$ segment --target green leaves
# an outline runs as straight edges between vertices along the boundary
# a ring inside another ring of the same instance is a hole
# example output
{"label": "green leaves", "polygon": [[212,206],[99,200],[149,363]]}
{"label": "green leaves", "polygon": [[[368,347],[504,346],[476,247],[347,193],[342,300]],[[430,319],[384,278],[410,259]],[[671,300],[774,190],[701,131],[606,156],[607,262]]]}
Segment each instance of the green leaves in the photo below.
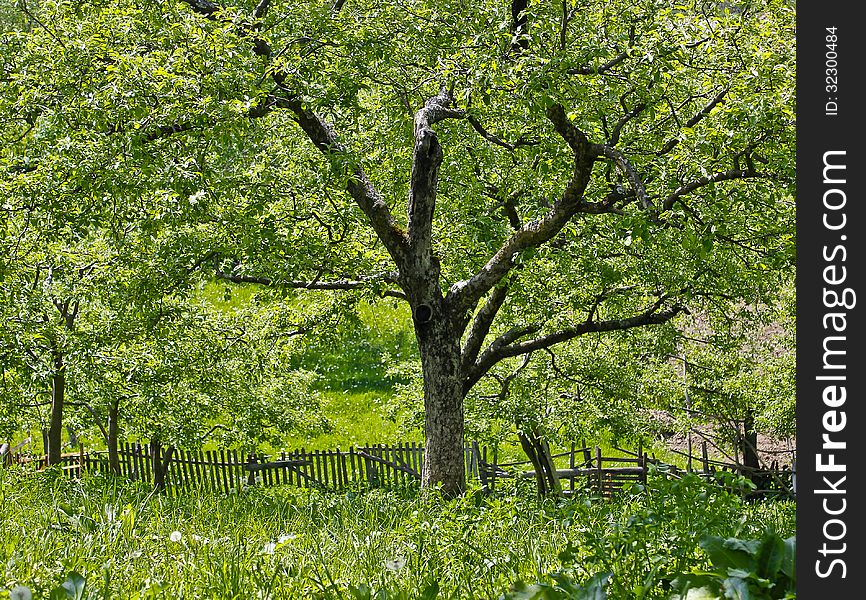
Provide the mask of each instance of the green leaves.
{"label": "green leaves", "polygon": [[74,571],[69,573],[63,583],[59,586],[52,589],[49,595],[49,600],[82,600],[85,590],[86,582],[83,576]]}
{"label": "green leaves", "polygon": [[[333,354],[350,355],[354,303],[293,285],[297,281],[355,280],[398,269],[350,193],[361,170],[395,230],[406,229],[415,112],[444,86],[453,90],[455,108],[468,112],[488,135],[463,118],[435,126],[444,153],[432,226],[436,269],[418,276],[442,292],[483,270],[517,228],[533,228],[553,213],[562,227],[551,241],[519,251],[510,266],[518,275],[487,339],[537,322],[546,333],[585,321],[622,319],[639,314],[661,297],[725,317],[747,302],[772,300],[793,274],[793,12],[789,2],[760,0],[747,11],[703,10],[653,0],[596,2],[578,10],[567,3],[529,3],[525,50],[514,52],[511,9],[506,2],[350,2],[335,14],[327,1],[274,7],[253,27],[250,1],[206,18],[179,2],[43,3],[31,7],[32,19],[4,0],[0,54],[0,220],[2,267],[0,311],[13,352],[2,361],[7,428],[37,423],[38,415],[12,411],[15,398],[34,397],[47,387],[46,348],[53,339],[67,353],[71,395],[106,401],[119,392],[129,396],[133,431],[193,437],[189,420],[220,421],[219,406],[238,407],[237,440],[269,420],[300,421],[270,404],[288,383],[307,379],[287,368],[304,349],[318,357],[319,349],[294,334],[318,326]],[[561,350],[568,360],[537,368],[516,404],[487,414],[538,413],[575,431],[586,426],[618,434],[646,434],[647,423],[633,417],[633,408],[679,401],[666,356],[679,350],[672,323],[649,334],[595,335]],[[633,165],[599,154],[580,199],[587,212],[556,209],[574,174],[574,155],[545,115],[557,103],[594,144],[606,144]],[[216,269],[273,282],[272,290],[210,298],[200,289]],[[321,154],[322,142],[300,125],[295,103],[316,113],[345,151]],[[759,372],[721,368],[726,403],[739,403]],[[660,215],[648,213],[629,194],[607,201],[631,175],[641,180]],[[792,401],[780,409],[765,401],[768,384],[761,393],[762,416],[779,431],[791,430]],[[74,332],[51,318],[55,301],[81,303]],[[760,373],[775,384],[792,378],[791,365],[781,359]],[[390,281],[370,284],[360,295],[395,292]],[[251,51],[252,37],[267,41],[271,55]],[[259,324],[266,334],[238,333],[245,323]],[[230,316],[220,311],[246,300],[246,310]],[[404,313],[394,330],[412,336]],[[549,412],[539,389],[558,399]],[[367,354],[384,363],[387,355],[377,346]],[[247,393],[230,375],[254,381]],[[192,399],[183,411],[171,406],[181,398]],[[717,175],[747,171],[755,177]]]}
{"label": "green leaves", "polygon": [[711,561],[712,571],[696,571],[678,576],[673,582],[674,594],[671,600],[691,600],[695,598],[722,598],[734,600],[773,600],[795,597],[795,541],[794,537],[784,540],[771,530],[767,530],[759,540],[743,540],[735,538],[723,538],[716,536],[705,536],[699,544]]}
{"label": "green leaves", "polygon": [[755,540],[746,541],[733,538],[724,539],[716,536],[708,536],[701,540],[700,547],[706,552],[714,566],[724,569],[743,569],[747,570],[755,566],[754,556],[760,544]]}
{"label": "green leaves", "polygon": [[565,572],[558,572],[550,575],[556,584],[546,584],[542,583],[529,585],[521,583],[515,584],[514,589],[502,596],[501,600],[608,600],[607,585],[612,573],[599,573],[593,576],[583,585],[577,583],[571,573]]}

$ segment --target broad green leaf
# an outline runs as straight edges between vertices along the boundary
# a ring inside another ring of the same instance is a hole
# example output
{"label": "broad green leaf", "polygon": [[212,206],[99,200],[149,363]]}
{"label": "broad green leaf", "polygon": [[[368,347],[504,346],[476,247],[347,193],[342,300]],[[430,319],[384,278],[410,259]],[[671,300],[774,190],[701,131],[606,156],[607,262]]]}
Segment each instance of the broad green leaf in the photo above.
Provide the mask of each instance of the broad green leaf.
{"label": "broad green leaf", "polygon": [[730,577],[725,579],[722,583],[724,591],[724,598],[731,600],[752,600],[752,595],[750,594],[747,581],[738,577]]}
{"label": "broad green leaf", "polygon": [[782,538],[772,531],[767,531],[762,538],[756,556],[757,574],[761,577],[769,579],[775,579],[785,561],[786,555],[786,545]]}
{"label": "broad green leaf", "polygon": [[719,569],[736,568],[749,571],[754,570],[755,563],[753,546],[746,544],[735,538],[726,539],[716,536],[706,536],[700,539],[699,545],[708,555],[713,566]]}
{"label": "broad green leaf", "polygon": [[796,557],[796,537],[792,536],[784,540],[784,556],[779,569],[794,582],[796,575],[796,567],[795,563]]}
{"label": "broad green leaf", "polygon": [[86,582],[83,576],[76,572],[70,572],[65,581],[61,584],[60,588],[64,590],[66,598],[70,600],[81,600],[85,590]]}

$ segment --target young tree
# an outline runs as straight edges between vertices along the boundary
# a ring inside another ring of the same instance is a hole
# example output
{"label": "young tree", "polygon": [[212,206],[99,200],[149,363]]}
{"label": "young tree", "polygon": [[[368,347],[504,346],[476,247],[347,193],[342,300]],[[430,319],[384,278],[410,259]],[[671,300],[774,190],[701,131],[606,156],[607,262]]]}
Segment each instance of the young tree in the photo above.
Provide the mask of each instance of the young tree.
{"label": "young tree", "polygon": [[[410,305],[424,382],[426,452],[422,483],[455,495],[463,490],[464,397],[496,365],[573,339],[668,322],[689,308],[761,294],[771,273],[792,257],[793,105],[793,5],[780,0],[671,7],[657,0],[600,3],[316,2],[286,7],[263,0],[228,8],[206,0],[138,4],[134,1],[91,6],[45,5],[33,19],[32,33],[47,67],[50,46],[71,68],[56,76],[87,84],[72,126],[115,141],[125,164],[136,164],[151,177],[134,183],[166,190],[177,202],[172,218],[189,224],[181,254],[186,265],[203,266],[202,256],[220,256],[219,275],[227,280],[303,291],[365,289],[402,298]],[[12,79],[26,94],[18,106],[57,88],[18,70]]]}

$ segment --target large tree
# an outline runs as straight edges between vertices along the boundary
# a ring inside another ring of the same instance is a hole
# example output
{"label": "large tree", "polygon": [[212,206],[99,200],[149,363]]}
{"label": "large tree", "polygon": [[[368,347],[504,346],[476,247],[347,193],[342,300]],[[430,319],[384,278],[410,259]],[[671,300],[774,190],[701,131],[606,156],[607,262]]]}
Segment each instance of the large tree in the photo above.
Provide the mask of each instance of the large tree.
{"label": "large tree", "polygon": [[661,324],[688,310],[759,296],[772,286],[770,275],[790,263],[792,254],[793,104],[793,5],[783,1],[669,4],[655,0],[596,2],[315,2],[288,5],[252,0],[228,8],[206,0],[30,6],[30,43],[42,50],[10,61],[12,88],[22,90],[14,102],[37,125],[23,134],[36,142],[42,124],[83,131],[118,148],[115,178],[125,185],[164,191],[167,221],[187,224],[177,246],[177,264],[191,270],[216,263],[216,275],[236,283],[254,283],[301,294],[357,289],[401,298],[410,305],[423,376],[426,452],[422,483],[455,495],[463,490],[464,398],[495,366],[582,336]]}

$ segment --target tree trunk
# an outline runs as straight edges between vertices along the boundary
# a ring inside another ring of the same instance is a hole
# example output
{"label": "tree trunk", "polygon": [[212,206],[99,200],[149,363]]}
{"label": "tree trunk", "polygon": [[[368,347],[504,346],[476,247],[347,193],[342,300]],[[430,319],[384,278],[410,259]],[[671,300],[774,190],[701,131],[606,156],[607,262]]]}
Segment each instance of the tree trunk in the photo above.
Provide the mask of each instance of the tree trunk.
{"label": "tree trunk", "polygon": [[562,496],[562,490],[561,483],[557,474],[555,465],[547,442],[536,431],[535,433],[537,442],[537,446],[543,467],[546,473],[549,490],[552,495],[558,496]]}
{"label": "tree trunk", "polygon": [[62,353],[57,350],[53,350],[53,361],[54,371],[52,377],[50,422],[47,439],[47,447],[48,465],[55,465],[61,463],[63,411],[65,398],[65,367]]}
{"label": "tree trunk", "polygon": [[743,425],[744,431],[741,443],[741,448],[743,459],[743,464],[747,470],[747,475],[751,475],[750,470],[755,470],[759,469],[760,463],[757,448],[758,443],[754,412],[748,409],[745,416]]}
{"label": "tree trunk", "polygon": [[151,454],[152,460],[153,482],[154,489],[158,491],[164,491],[166,486],[166,476],[174,450],[173,444],[167,447],[163,456],[161,443],[157,441],[151,441]]}
{"label": "tree trunk", "polygon": [[425,455],[421,481],[423,488],[441,485],[441,492],[450,498],[465,492],[463,383],[460,372],[461,359],[459,338],[449,319],[443,314],[441,301],[435,305],[421,304],[414,309],[415,328],[421,359],[424,384],[425,426]]}
{"label": "tree trunk", "polygon": [[119,427],[118,423],[119,411],[119,401],[115,400],[110,404],[107,425],[107,434],[106,439],[108,451],[109,467],[112,473],[118,475],[121,473],[118,449],[118,437]]}

